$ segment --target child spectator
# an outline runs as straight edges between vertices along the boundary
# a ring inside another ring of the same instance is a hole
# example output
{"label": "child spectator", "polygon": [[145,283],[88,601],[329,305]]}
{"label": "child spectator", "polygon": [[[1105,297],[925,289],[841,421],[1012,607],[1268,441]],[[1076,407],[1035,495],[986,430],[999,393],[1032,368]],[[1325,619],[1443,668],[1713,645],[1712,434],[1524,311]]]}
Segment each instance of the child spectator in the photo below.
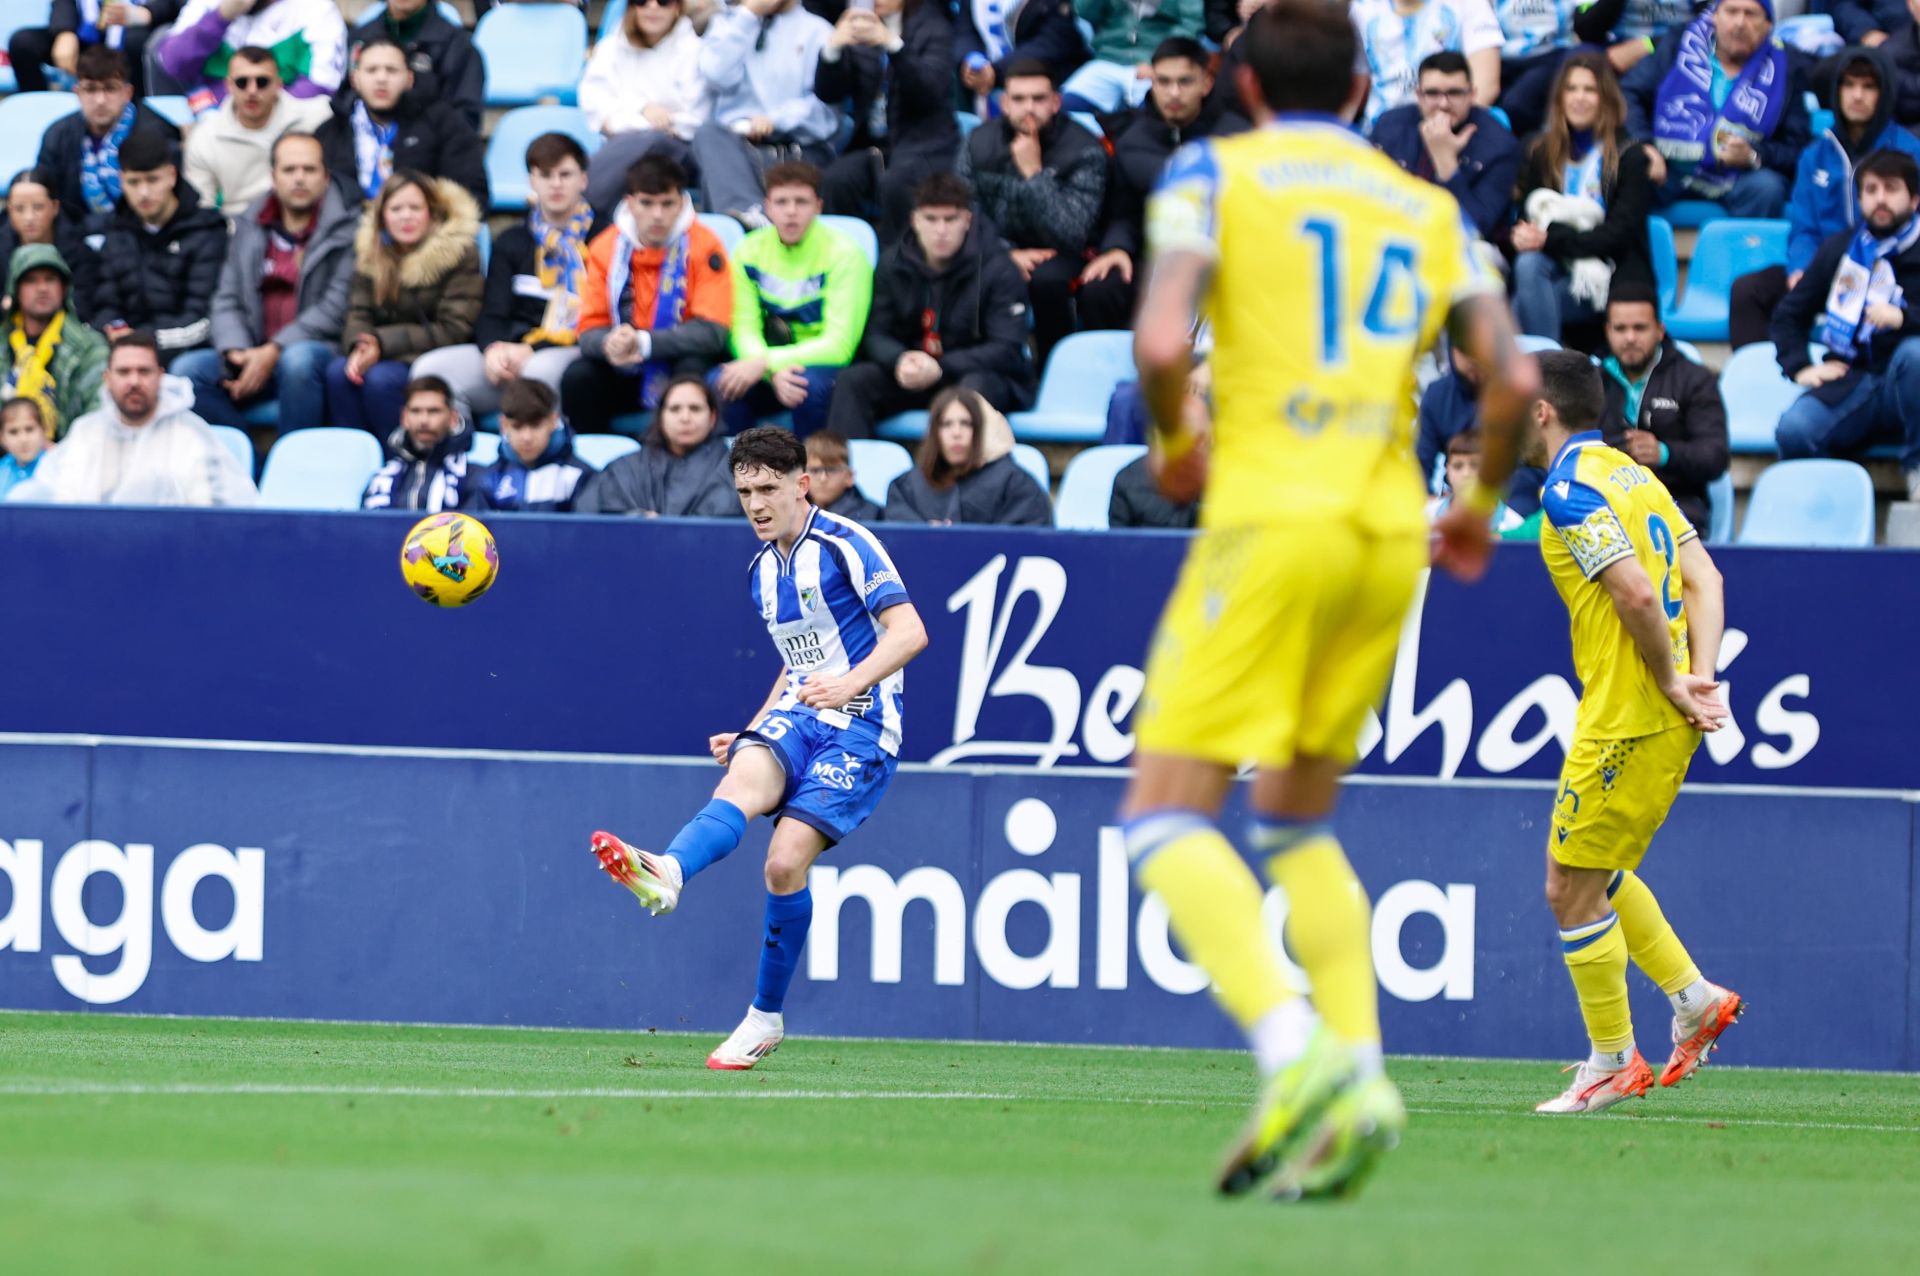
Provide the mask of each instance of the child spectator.
{"label": "child spectator", "polygon": [[25,398],[13,398],[0,405],[0,450],[4,450],[4,457],[0,457],[0,501],[4,501],[8,492],[15,486],[31,478],[50,443],[51,425],[39,400]]}
{"label": "child spectator", "polygon": [[615,459],[591,484],[577,504],[581,512],[645,516],[725,517],[741,513],[734,486],[726,440],[718,434],[719,410],[717,398],[702,376],[684,375],[671,380],[663,392],[661,406],[640,450]]}
{"label": "child spectator", "polygon": [[557,394],[550,386],[529,378],[510,381],[500,393],[501,454],[493,464],[469,476],[464,504],[466,509],[483,511],[572,512],[576,495],[596,471],[574,455],[572,433],[559,416]]}
{"label": "child spectator", "polygon": [[936,395],[929,411],[929,426],[920,446],[915,468],[895,479],[889,490],[885,513],[886,521],[951,525],[962,523],[1049,526],[1054,522],[1048,493],[1012,459],[1013,435],[1007,420],[976,391],[952,386]]}
{"label": "child spectator", "polygon": [[814,505],[829,512],[864,524],[884,518],[882,509],[866,498],[857,485],[847,441],[835,432],[823,430],[806,437],[807,471],[810,478],[809,498]]}
{"label": "child spectator", "polygon": [[[1480,468],[1480,435],[1477,428],[1468,428],[1455,434],[1448,440],[1442,491],[1429,500],[1427,510],[1430,523],[1437,521],[1448,509],[1455,494],[1477,480]],[[1503,503],[1496,507],[1491,520],[1492,530],[1502,535],[1522,524],[1522,518]]]}
{"label": "child spectator", "polygon": [[401,423],[386,440],[389,458],[373,477],[361,500],[363,509],[397,509],[433,513],[459,508],[468,484],[472,427],[455,412],[450,388],[437,377],[421,377],[407,382]]}

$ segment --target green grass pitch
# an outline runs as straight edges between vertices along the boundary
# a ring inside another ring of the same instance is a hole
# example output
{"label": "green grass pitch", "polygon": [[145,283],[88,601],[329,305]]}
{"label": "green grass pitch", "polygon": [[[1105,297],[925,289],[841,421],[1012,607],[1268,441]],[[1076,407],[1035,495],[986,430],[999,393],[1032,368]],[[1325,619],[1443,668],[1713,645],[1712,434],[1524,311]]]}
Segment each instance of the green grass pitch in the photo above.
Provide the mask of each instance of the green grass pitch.
{"label": "green grass pitch", "polygon": [[1643,1269],[1727,1273],[1920,1271],[1920,1078],[1709,1068],[1695,1081],[1596,1118],[1536,1118],[1528,1108],[1561,1084],[1551,1065],[1395,1058],[1391,1066],[1415,1114],[1408,1139],[1358,1201],[1312,1206],[1217,1200],[1207,1190],[1215,1158],[1251,1100],[1251,1067],[1233,1053],[793,1039],[757,1073],[712,1074],[700,1066],[715,1037],[0,1014],[0,1269],[10,1272],[546,1271],[848,1273],[1558,1272]]}

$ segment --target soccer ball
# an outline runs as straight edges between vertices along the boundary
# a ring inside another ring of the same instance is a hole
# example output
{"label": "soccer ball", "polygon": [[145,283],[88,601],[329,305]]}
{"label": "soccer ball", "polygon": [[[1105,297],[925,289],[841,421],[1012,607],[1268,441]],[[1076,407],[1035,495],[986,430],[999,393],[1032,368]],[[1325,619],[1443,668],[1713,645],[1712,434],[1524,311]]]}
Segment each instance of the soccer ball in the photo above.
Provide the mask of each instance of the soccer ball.
{"label": "soccer ball", "polygon": [[476,519],[461,513],[447,512],[430,516],[416,524],[407,534],[400,557],[402,575],[411,589],[422,599],[439,607],[459,607],[475,601],[488,590],[498,576],[499,558],[495,540],[487,528]]}

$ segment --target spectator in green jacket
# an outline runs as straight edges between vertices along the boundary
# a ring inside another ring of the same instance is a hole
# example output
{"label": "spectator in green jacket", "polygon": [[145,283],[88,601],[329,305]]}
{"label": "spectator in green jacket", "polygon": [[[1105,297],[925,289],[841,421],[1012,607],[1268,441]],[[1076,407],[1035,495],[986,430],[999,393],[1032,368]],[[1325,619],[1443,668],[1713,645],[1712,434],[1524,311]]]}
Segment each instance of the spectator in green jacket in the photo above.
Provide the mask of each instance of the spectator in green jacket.
{"label": "spectator in green jacket", "polygon": [[79,320],[73,301],[72,270],[58,249],[50,244],[27,244],[15,249],[9,264],[7,285],[12,305],[3,327],[5,340],[0,342],[0,399],[25,398],[40,402],[56,440],[63,437],[71,422],[96,407],[107,361],[108,339]]}
{"label": "spectator in green jacket", "polygon": [[1205,0],[1147,0],[1073,0],[1076,16],[1093,26],[1092,60],[1082,65],[1061,86],[1066,111],[1104,114],[1137,107],[1145,100],[1150,86],[1150,58],[1154,50],[1168,37],[1181,36],[1197,40],[1205,34]]}
{"label": "spectator in green jacket", "polygon": [[836,378],[859,349],[872,299],[873,267],[860,245],[818,222],[822,207],[822,172],[809,162],[783,162],[767,169],[765,212],[771,224],[745,235],[732,255],[734,312],[731,334],[734,359],[712,371],[711,382],[723,403],[722,417],[728,433],[739,433],[764,417],[791,411],[793,432],[803,438],[824,426]]}

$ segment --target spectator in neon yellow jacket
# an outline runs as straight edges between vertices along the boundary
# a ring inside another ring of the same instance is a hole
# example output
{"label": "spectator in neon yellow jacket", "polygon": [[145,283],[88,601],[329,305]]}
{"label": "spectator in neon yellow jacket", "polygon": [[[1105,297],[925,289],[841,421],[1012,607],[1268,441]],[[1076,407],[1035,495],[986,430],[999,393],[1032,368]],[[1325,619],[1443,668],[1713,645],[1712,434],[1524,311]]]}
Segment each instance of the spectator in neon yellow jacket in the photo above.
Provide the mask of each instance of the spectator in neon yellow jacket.
{"label": "spectator in neon yellow jacket", "polygon": [[714,370],[711,381],[723,402],[723,418],[729,434],[751,427],[758,419],[790,410],[794,432],[803,438],[824,426],[835,380],[859,349],[872,299],[872,265],[858,243],[817,221],[822,208],[820,169],[801,161],[769,167],[765,208],[771,225],[747,234],[732,254],[734,313],[731,335],[734,360]]}

